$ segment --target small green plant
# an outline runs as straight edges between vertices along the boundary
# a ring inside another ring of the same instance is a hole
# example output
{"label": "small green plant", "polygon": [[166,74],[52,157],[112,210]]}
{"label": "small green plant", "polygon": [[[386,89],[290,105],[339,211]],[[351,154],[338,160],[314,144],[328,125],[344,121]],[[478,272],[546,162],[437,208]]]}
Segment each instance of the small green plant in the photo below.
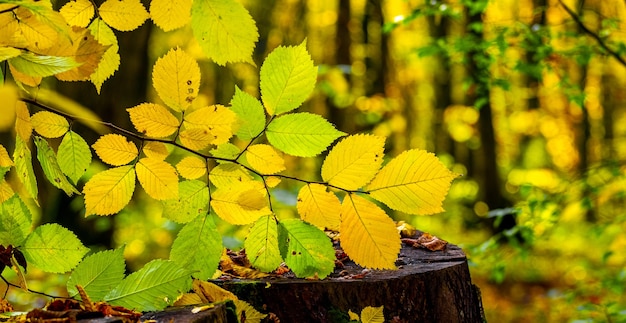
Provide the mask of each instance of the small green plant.
{"label": "small green plant", "polygon": [[[299,277],[325,278],[334,270],[335,250],[323,229],[339,232],[342,248],[353,261],[368,268],[394,269],[401,242],[394,222],[376,202],[409,214],[430,214],[443,211],[442,204],[454,175],[434,155],[422,150],[408,150],[385,163],[385,138],[368,134],[345,135],[320,115],[296,111],[314,90],[318,71],[306,49],[306,41],[296,46],[277,47],[266,57],[260,69],[260,100],[237,88],[229,104],[200,105],[196,103],[202,76],[197,62],[180,48],[173,48],[153,65],[152,83],[161,102],[146,102],[127,109],[136,133],[107,123],[114,133],[104,134],[91,147],[102,162],[111,166],[80,183],[93,159],[90,145],[72,127],[81,120],[41,103],[29,96],[28,87],[38,86],[43,77],[52,76],[64,81],[91,81],[98,90],[120,65],[117,42],[111,28],[121,31],[134,30],[149,17],[165,32],[190,23],[195,37],[208,57],[221,66],[230,62],[253,62],[251,57],[258,35],[254,22],[244,7],[235,1],[152,1],[149,14],[138,0],[107,0],[97,9],[90,1],[71,1],[56,13],[49,1],[0,1],[0,25],[5,26],[0,37],[0,55],[22,93],[7,83],[1,90],[15,97],[1,108],[15,110],[15,148],[12,155],[0,145],[0,169],[3,180],[0,186],[0,245],[13,249],[2,263],[20,273],[28,264],[50,272],[73,271],[67,285],[70,295],[77,295],[76,285],[82,286],[90,298],[144,311],[161,309],[171,304],[181,292],[191,289],[192,277],[203,281],[213,276],[223,250],[222,239],[213,220],[217,216],[231,224],[251,227],[244,244],[251,265],[269,273],[284,263]],[[36,156],[48,182],[70,195],[83,194],[86,216],[106,216],[122,211],[132,199],[138,183],[149,196],[162,204],[165,218],[184,225],[171,246],[170,259],[155,259],[136,272],[124,277],[123,249],[99,252],[84,258],[89,250],[69,231],[57,224],[38,225],[31,234],[32,219],[23,199],[38,200],[37,179],[33,170],[31,141],[37,151]],[[273,188],[285,181],[301,183],[296,205],[299,218],[279,219],[272,204]],[[314,158],[327,151],[317,181],[287,175],[286,158]],[[4,178],[10,170],[23,187],[23,194],[15,194]],[[62,138],[55,152],[50,141]],[[13,259],[21,253],[25,261]]]}

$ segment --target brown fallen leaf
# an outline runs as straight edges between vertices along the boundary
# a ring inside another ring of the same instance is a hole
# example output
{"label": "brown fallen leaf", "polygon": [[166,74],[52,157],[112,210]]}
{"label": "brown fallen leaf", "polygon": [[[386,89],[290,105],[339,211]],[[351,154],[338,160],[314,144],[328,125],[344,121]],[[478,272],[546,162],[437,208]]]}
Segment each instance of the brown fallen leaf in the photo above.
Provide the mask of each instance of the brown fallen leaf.
{"label": "brown fallen leaf", "polygon": [[425,248],[431,251],[441,251],[445,250],[448,242],[439,238],[428,233],[423,233],[421,236],[415,239],[409,238],[401,238],[402,242],[411,245],[416,248]]}

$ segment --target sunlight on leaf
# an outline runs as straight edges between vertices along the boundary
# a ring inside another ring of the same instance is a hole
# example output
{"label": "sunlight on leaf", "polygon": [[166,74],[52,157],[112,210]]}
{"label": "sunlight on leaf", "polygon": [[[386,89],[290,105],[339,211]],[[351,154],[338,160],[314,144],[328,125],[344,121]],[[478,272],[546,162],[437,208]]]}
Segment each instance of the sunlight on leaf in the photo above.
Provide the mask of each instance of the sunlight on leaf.
{"label": "sunlight on leaf", "polygon": [[443,212],[442,204],[450,187],[451,183],[458,175],[447,169],[434,154],[415,149],[404,152],[386,164],[366,188],[372,197],[393,209],[410,214],[420,214],[424,215]]}
{"label": "sunlight on leaf", "polygon": [[61,189],[69,196],[80,193],[68,179],[62,171],[58,163],[56,155],[45,139],[35,136],[34,141],[37,148],[37,158],[44,173],[49,182],[54,186]]}
{"label": "sunlight on leaf", "polygon": [[340,241],[342,247],[348,256],[356,263],[364,267],[376,269],[396,269],[395,264],[401,245],[400,236],[392,219],[379,207],[375,204],[357,195],[351,194],[344,198],[341,210]]}
{"label": "sunlight on leaf", "polygon": [[236,85],[235,89],[235,93],[230,103],[232,111],[235,112],[239,121],[238,129],[236,133],[240,140],[249,140],[259,135],[264,130],[265,124],[265,113],[262,105],[258,100],[247,93],[241,90]]}
{"label": "sunlight on leaf", "polygon": [[189,156],[182,159],[176,166],[176,168],[181,176],[186,179],[197,179],[206,174],[207,170],[207,166],[206,161],[194,156]]}
{"label": "sunlight on leaf", "polygon": [[316,226],[322,228],[327,228],[334,231],[339,231],[341,218],[340,217],[341,203],[336,195],[332,192],[327,191],[326,185],[314,184],[307,184],[300,189],[297,199],[297,210],[303,220]]}
{"label": "sunlight on leaf", "polygon": [[85,217],[92,214],[103,215],[110,215],[118,212],[128,204],[133,194],[135,187],[135,170],[133,166],[128,165],[106,170],[95,175],[86,183],[83,189],[86,210]]}
{"label": "sunlight on leaf", "polygon": [[168,149],[165,144],[161,142],[152,141],[147,143],[143,146],[142,151],[147,157],[163,160],[169,155],[169,153]]}
{"label": "sunlight on leaf", "polygon": [[0,240],[4,246],[10,245],[17,246],[21,246],[31,230],[32,220],[32,216],[27,206],[18,195],[14,195],[0,204]]}
{"label": "sunlight on leaf", "polygon": [[46,56],[41,56],[26,52],[18,56],[8,60],[9,64],[18,71],[28,76],[35,77],[44,77],[68,71],[80,65],[74,58],[70,57]]}
{"label": "sunlight on leaf", "polygon": [[162,160],[147,157],[140,159],[136,166],[136,172],[137,178],[145,191],[149,196],[157,200],[165,200],[178,198],[178,175],[174,167],[168,163]]}
{"label": "sunlight on leaf", "polygon": [[298,219],[287,219],[279,221],[279,248],[287,266],[295,273],[297,277],[323,279],[331,273],[335,266],[335,251],[331,242],[323,231]]}
{"label": "sunlight on leaf", "polygon": [[121,247],[114,250],[107,250],[98,252],[90,255],[83,259],[73,271],[67,281],[67,291],[70,296],[75,296],[79,294],[76,285],[82,286],[92,300],[100,300],[123,280],[125,272],[124,247]]}
{"label": "sunlight on leaf", "polygon": [[176,111],[185,111],[191,104],[193,100],[197,97],[200,84],[200,69],[196,61],[188,54],[180,48],[173,48],[164,56],[158,59],[154,65],[152,75],[152,79],[154,87],[158,95],[163,101],[168,106]]}
{"label": "sunlight on leaf", "polygon": [[197,109],[190,113],[185,115],[184,118],[183,124],[186,129],[203,129],[211,136],[210,144],[217,145],[227,143],[229,139],[233,136],[233,126],[237,120],[237,116],[232,110],[221,105],[214,105],[210,106],[207,106]]}
{"label": "sunlight on leaf", "polygon": [[245,239],[244,245],[247,256],[253,266],[264,272],[270,272],[276,269],[283,262],[278,245],[278,227],[277,223],[272,216],[262,216],[254,223]]}
{"label": "sunlight on leaf", "polygon": [[346,134],[337,130],[332,124],[322,117],[315,114],[303,112],[288,114],[277,118],[269,124],[266,133],[268,141],[276,148],[290,155],[301,157],[312,157],[321,153],[338,138]]}
{"label": "sunlight on leaf", "polygon": [[87,0],[74,0],[68,2],[59,10],[60,14],[64,17],[68,24],[72,26],[87,27],[94,15],[95,11],[94,7],[91,1]]}
{"label": "sunlight on leaf", "polygon": [[150,103],[143,103],[131,108],[126,109],[130,115],[130,119],[137,131],[149,137],[156,138],[163,138],[171,135],[178,130],[180,123],[177,117],[172,114],[168,109],[158,104]]}
{"label": "sunlight on leaf", "polygon": [[113,166],[119,166],[127,164],[133,160],[138,156],[138,150],[135,144],[127,140],[127,138],[118,134],[106,134],[108,135],[101,136],[92,146],[99,158],[106,163]]}
{"label": "sunlight on leaf", "polygon": [[21,101],[18,101],[15,106],[16,117],[15,124],[15,129],[19,138],[21,138],[22,141],[27,142],[29,141],[32,134],[32,130],[33,130],[31,121],[31,117],[28,109],[25,103]]}
{"label": "sunlight on leaf", "polygon": [[272,146],[263,144],[250,145],[245,153],[246,159],[252,168],[263,174],[276,174],[286,169],[284,160]]}
{"label": "sunlight on leaf", "polygon": [[[271,211],[267,205],[266,191],[262,183],[255,181],[249,181],[241,183],[235,183],[224,188],[218,188],[211,196],[211,205],[217,215],[229,223],[239,225],[245,225],[255,222],[260,216],[271,214]],[[265,206],[261,206],[259,198],[260,195],[264,196]],[[250,198],[245,198],[250,195],[253,196]]]}
{"label": "sunlight on leaf", "polygon": [[297,46],[280,46],[272,51],[265,60],[261,68],[260,75],[260,87],[264,106],[270,116],[277,115],[296,109],[305,101],[312,92],[316,82],[317,74],[317,69],[306,49],[306,40]]}
{"label": "sunlight on leaf", "polygon": [[119,68],[120,62],[119,48],[117,39],[112,29],[100,19],[96,18],[89,26],[89,30],[96,40],[104,46],[109,46],[104,53],[98,65],[93,73],[89,78],[96,88],[98,94],[100,94],[101,88],[105,80],[111,77],[117,70]]}
{"label": "sunlight on leaf", "polygon": [[149,15],[142,3],[138,0],[107,0],[99,6],[98,13],[104,22],[111,27],[120,31],[130,31],[135,29],[142,25],[149,16]]}
{"label": "sunlight on leaf", "polygon": [[252,180],[253,178],[249,171],[244,168],[240,165],[232,163],[225,163],[217,166],[212,169],[209,175],[209,179],[213,185],[219,188],[224,188],[233,185],[237,183],[241,183]]}
{"label": "sunlight on leaf", "polygon": [[28,195],[36,201],[38,197],[38,191],[37,182],[32,164],[32,154],[26,143],[17,135],[13,157],[15,164],[15,168],[17,171],[17,177],[24,186]]}
{"label": "sunlight on leaf", "polygon": [[254,65],[252,58],[254,48],[259,36],[255,22],[242,4],[234,0],[206,0],[202,1],[193,1],[191,24],[194,36],[200,45],[205,55],[219,65],[224,65],[227,63],[242,62],[246,62]]}
{"label": "sunlight on leaf", "polygon": [[178,234],[172,245],[170,256],[170,260],[178,263],[184,268],[192,272],[192,276],[197,279],[206,280],[210,278],[217,269],[222,251],[222,238],[212,218],[206,214],[203,216],[197,216],[194,220],[183,227]]}
{"label": "sunlight on leaf", "polygon": [[385,137],[370,135],[365,135],[361,134],[347,137],[335,145],[326,157],[322,166],[321,173],[323,180],[334,186],[349,190],[355,190],[363,186],[373,179],[380,167],[383,161]]}
{"label": "sunlight on leaf", "polygon": [[67,120],[63,117],[57,114],[51,112],[45,111],[40,111],[31,116],[31,123],[35,131],[44,137],[49,138],[57,138],[63,136],[69,129],[69,124]]}
{"label": "sunlight on leaf", "polygon": [[191,19],[191,9],[193,0],[151,0],[149,9],[151,18],[155,24],[164,31],[170,31],[187,25]]}
{"label": "sunlight on leaf", "polygon": [[195,180],[188,180],[179,183],[179,196],[175,199],[170,199],[162,201],[163,207],[163,216],[168,219],[178,223],[187,223],[200,216],[208,214],[209,190],[206,183]]}
{"label": "sunlight on leaf", "polygon": [[39,225],[26,239],[20,249],[23,253],[28,263],[44,271],[52,273],[63,273],[68,271],[75,267],[89,250],[78,239],[74,233],[56,223]]}
{"label": "sunlight on leaf", "polygon": [[75,185],[78,181],[87,170],[91,162],[92,158],[91,151],[86,141],[78,134],[72,131],[68,131],[63,138],[58,148],[57,156],[59,165],[62,171]]}

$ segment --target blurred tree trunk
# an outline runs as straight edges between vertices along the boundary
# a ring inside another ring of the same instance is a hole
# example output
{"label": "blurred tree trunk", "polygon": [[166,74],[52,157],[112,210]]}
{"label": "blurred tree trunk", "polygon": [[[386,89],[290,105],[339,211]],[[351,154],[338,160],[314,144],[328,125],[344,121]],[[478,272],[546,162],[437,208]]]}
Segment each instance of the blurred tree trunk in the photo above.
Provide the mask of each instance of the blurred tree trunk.
{"label": "blurred tree trunk", "polygon": [[[487,204],[490,210],[505,208],[512,204],[504,197],[502,190],[502,183],[497,162],[497,155],[496,151],[497,145],[495,135],[490,98],[490,69],[491,59],[483,47],[485,43],[483,36],[482,28],[469,28],[474,24],[482,24],[482,12],[468,12],[468,37],[473,40],[473,45],[467,53],[467,74],[471,81],[471,87],[468,92],[466,104],[475,106],[479,111],[478,129],[480,134],[481,145],[479,149],[473,151],[473,165],[469,169],[469,176],[477,179],[480,188],[479,199]],[[511,228],[515,225],[515,218],[510,215],[502,219],[498,225],[497,232]],[[482,2],[478,0],[474,2]]]}

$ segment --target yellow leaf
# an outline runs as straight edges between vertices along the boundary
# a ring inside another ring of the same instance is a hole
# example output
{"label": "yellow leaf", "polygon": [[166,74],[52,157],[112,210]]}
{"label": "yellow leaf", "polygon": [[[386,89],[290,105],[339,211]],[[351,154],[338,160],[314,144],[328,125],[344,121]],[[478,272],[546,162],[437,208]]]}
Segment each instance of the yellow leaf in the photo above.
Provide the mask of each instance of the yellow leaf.
{"label": "yellow leaf", "polygon": [[0,107],[3,107],[2,113],[0,113],[0,132],[4,132],[10,130],[13,126],[15,122],[16,114],[15,107],[18,102],[18,96],[17,89],[13,86],[5,84],[0,86]]}
{"label": "yellow leaf", "polygon": [[161,200],[174,199],[178,198],[178,175],[174,167],[165,161],[153,158],[141,158],[137,164],[136,167],[137,178],[148,195],[157,200]]}
{"label": "yellow leaf", "polygon": [[69,129],[69,124],[67,120],[63,117],[57,114],[51,112],[45,111],[40,111],[31,116],[31,123],[36,132],[42,136],[48,138],[57,138],[63,136]]}
{"label": "yellow leaf", "polygon": [[0,181],[0,203],[4,203],[6,201],[15,194],[10,185],[4,180]]}
{"label": "yellow leaf", "polygon": [[98,11],[100,16],[105,23],[111,27],[120,31],[130,31],[135,29],[142,25],[149,16],[149,15],[142,3],[138,0],[107,0],[101,4]]}
{"label": "yellow leaf", "polygon": [[[17,37],[23,38],[27,46],[26,48],[35,52],[39,52],[54,45],[58,38],[58,34],[54,27],[40,20],[40,17],[34,14],[28,8],[20,7],[14,11],[14,12],[19,23],[18,24]],[[52,15],[59,15],[56,12],[50,11]]]}
{"label": "yellow leaf", "polygon": [[21,101],[18,101],[15,106],[16,115],[15,128],[18,136],[25,142],[29,141],[32,134],[32,127],[30,114],[28,109],[25,103]]}
{"label": "yellow leaf", "polygon": [[395,269],[395,261],[400,250],[401,244],[400,238],[393,221],[382,209],[372,202],[351,193],[344,198],[341,209],[340,239],[341,245],[348,256],[356,263],[364,267],[378,269]]}
{"label": "yellow leaf", "polygon": [[207,130],[214,137],[210,143],[214,145],[219,145],[227,142],[233,136],[233,126],[237,119],[236,114],[231,110],[221,105],[214,105],[200,108],[184,116],[184,126],[188,129],[193,129],[198,128]]}
{"label": "yellow leaf", "polygon": [[[266,192],[262,183],[255,181],[248,181],[241,183],[236,183],[225,188],[218,188],[212,195],[211,205],[215,212],[223,219],[231,224],[240,225],[244,225],[252,223],[262,216],[272,214],[267,204]],[[264,197],[265,202],[261,202],[260,196]],[[265,203],[265,205],[261,207],[261,203]]]}
{"label": "yellow leaf", "polygon": [[233,163],[224,163],[219,165],[218,165],[212,169],[209,175],[209,179],[213,185],[214,185],[218,188],[224,188],[232,185],[237,183],[241,183],[253,180],[253,178],[247,170],[241,166]]}
{"label": "yellow leaf", "polygon": [[94,15],[95,10],[93,5],[91,1],[87,0],[74,0],[67,3],[59,10],[60,14],[64,17],[68,24],[72,26],[87,27]]}
{"label": "yellow leaf", "polygon": [[0,168],[10,167],[14,165],[8,153],[8,152],[4,146],[0,144]]}
{"label": "yellow leaf", "polygon": [[194,0],[152,0],[150,4],[150,15],[154,23],[164,31],[170,31],[181,27],[188,24],[191,18],[191,7]]}
{"label": "yellow leaf", "polygon": [[153,68],[152,79],[155,89],[160,98],[171,108],[177,111],[184,111],[189,107],[198,94],[200,82],[200,70],[196,61],[188,54],[179,48],[173,48],[166,55],[158,59]]}
{"label": "yellow leaf", "polygon": [[126,109],[130,115],[130,119],[137,131],[149,137],[158,138],[163,138],[175,133],[180,124],[178,118],[171,113],[168,109],[160,105],[152,103],[143,103],[131,108]]}
{"label": "yellow leaf", "polygon": [[133,194],[135,187],[135,170],[133,166],[128,165],[106,170],[95,175],[85,184],[83,191],[86,209],[86,217],[92,214],[103,215],[110,215],[118,212],[128,204]]}
{"label": "yellow leaf", "polygon": [[192,288],[195,293],[199,296],[203,303],[214,303],[229,300],[233,301],[238,299],[236,295],[231,292],[220,287],[214,284],[207,281],[202,281],[195,278],[192,283]]}
{"label": "yellow leaf", "polygon": [[173,304],[175,306],[180,306],[195,305],[202,304],[203,302],[199,295],[195,293],[185,293],[180,296]]}
{"label": "yellow leaf", "polygon": [[63,57],[71,57],[80,65],[68,71],[56,74],[55,75],[56,78],[63,81],[88,81],[98,66],[105,52],[109,46],[104,46],[94,38],[89,29],[82,27],[73,27],[69,34],[69,38],[62,38],[53,46],[45,51],[47,55]]}
{"label": "yellow leaf", "polygon": [[215,138],[212,133],[205,129],[199,128],[195,128],[193,129],[187,129],[180,132],[178,136],[180,140],[182,145],[190,149],[198,151],[208,147]]}
{"label": "yellow leaf", "polygon": [[176,166],[176,168],[182,177],[188,179],[196,179],[206,174],[207,169],[207,165],[205,161],[197,157],[189,156],[182,159]]}
{"label": "yellow leaf", "polygon": [[297,210],[303,220],[316,226],[322,228],[327,228],[334,231],[339,231],[341,219],[340,217],[341,203],[338,198],[333,192],[329,192],[324,185],[316,184],[307,184],[300,189],[297,199]]}
{"label": "yellow leaf", "polygon": [[144,145],[142,150],[144,154],[148,157],[153,158],[164,160],[169,154],[169,152],[165,144],[161,142],[156,142],[150,141],[152,142],[149,142]]}
{"label": "yellow leaf", "polygon": [[264,144],[250,145],[246,152],[246,158],[251,167],[263,174],[275,174],[285,170],[285,162],[276,149],[269,145]]}
{"label": "yellow leaf", "polygon": [[96,88],[99,95],[100,93],[101,87],[105,80],[112,76],[119,67],[120,63],[119,47],[117,39],[111,28],[100,19],[98,17],[88,26],[91,33],[98,42],[105,46],[109,46],[107,50],[104,53],[96,69],[90,77],[90,79]]}
{"label": "yellow leaf", "polygon": [[385,165],[372,181],[365,189],[372,197],[393,209],[410,214],[429,214],[438,213],[443,211],[442,203],[449,190],[452,180],[458,176],[446,168],[435,155],[422,150],[415,149],[404,152]]}
{"label": "yellow leaf", "polygon": [[360,319],[359,315],[353,312],[351,311],[353,310],[349,310],[348,315],[349,315],[349,319],[352,321],[360,321]]}
{"label": "yellow leaf", "polygon": [[362,310],[360,319],[362,323],[383,323],[385,320],[383,310],[384,310],[384,306],[377,307],[367,306]]}
{"label": "yellow leaf", "polygon": [[115,166],[125,165],[130,162],[138,156],[138,150],[135,144],[127,140],[127,138],[118,134],[108,134],[100,137],[92,146],[96,153],[103,162]]}
{"label": "yellow leaf", "polygon": [[17,34],[19,28],[19,24],[14,14],[0,14],[0,45],[5,46],[24,48],[28,45],[27,44],[24,39],[20,37]]}
{"label": "yellow leaf", "polygon": [[281,178],[279,177],[274,176],[270,176],[265,178],[265,183],[268,187],[273,188],[277,186],[281,182]]}
{"label": "yellow leaf", "polygon": [[321,173],[323,180],[332,185],[348,190],[355,190],[363,186],[373,179],[382,164],[385,138],[377,136],[361,134],[347,137],[335,145],[326,157],[322,166]]}
{"label": "yellow leaf", "polygon": [[9,64],[9,68],[12,76],[14,80],[18,83],[20,83],[24,84],[28,86],[35,87],[39,86],[43,78],[39,76],[30,76],[17,70],[18,69],[14,68],[12,64]]}
{"label": "yellow leaf", "polygon": [[242,318],[240,317],[245,317],[245,323],[260,323],[268,314],[261,313],[257,310],[250,304],[244,301],[240,300],[234,300],[235,305],[236,307],[237,317]]}

